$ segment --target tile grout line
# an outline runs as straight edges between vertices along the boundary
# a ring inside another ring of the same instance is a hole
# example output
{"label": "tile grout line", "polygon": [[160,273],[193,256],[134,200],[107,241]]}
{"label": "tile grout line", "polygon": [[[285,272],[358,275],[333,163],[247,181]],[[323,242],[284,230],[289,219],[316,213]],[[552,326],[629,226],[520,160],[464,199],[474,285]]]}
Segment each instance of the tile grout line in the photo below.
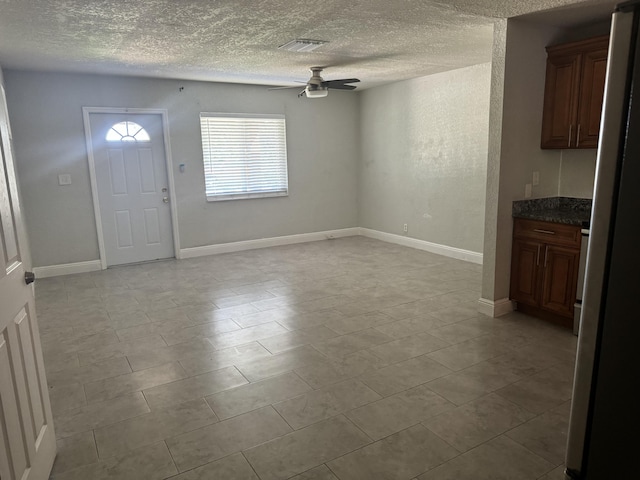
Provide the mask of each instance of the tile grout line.
{"label": "tile grout line", "polygon": [[245,451],[241,451],[239,452],[252,470],[255,474],[258,479],[261,479],[260,475],[258,473],[255,469],[254,467],[248,459],[245,454]]}
{"label": "tile grout line", "polygon": [[177,475],[181,474],[180,470],[179,470],[174,458],[168,445],[166,442],[166,439],[163,439],[162,442],[167,450],[167,451],[169,454],[172,461],[172,463],[176,471],[176,475]]}

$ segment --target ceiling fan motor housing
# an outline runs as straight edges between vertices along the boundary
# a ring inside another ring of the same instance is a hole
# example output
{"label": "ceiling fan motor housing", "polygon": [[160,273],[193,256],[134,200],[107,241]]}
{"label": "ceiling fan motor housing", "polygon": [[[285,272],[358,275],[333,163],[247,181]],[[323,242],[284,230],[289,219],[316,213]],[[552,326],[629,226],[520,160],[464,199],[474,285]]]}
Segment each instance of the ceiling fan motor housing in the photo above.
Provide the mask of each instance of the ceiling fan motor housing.
{"label": "ceiling fan motor housing", "polygon": [[315,84],[319,86],[324,82],[324,79],[320,75],[323,69],[324,68],[318,67],[311,67],[310,69],[312,73],[312,75],[308,82],[308,84]]}

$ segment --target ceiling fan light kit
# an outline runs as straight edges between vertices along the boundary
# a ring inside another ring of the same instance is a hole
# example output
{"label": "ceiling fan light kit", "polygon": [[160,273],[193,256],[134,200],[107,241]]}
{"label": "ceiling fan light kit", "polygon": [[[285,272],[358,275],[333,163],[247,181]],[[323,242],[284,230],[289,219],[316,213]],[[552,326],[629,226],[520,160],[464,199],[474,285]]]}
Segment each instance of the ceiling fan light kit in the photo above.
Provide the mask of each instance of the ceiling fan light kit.
{"label": "ceiling fan light kit", "polygon": [[319,86],[314,86],[309,85],[304,89],[304,94],[309,98],[317,98],[326,97],[328,94],[328,88],[324,88]]}

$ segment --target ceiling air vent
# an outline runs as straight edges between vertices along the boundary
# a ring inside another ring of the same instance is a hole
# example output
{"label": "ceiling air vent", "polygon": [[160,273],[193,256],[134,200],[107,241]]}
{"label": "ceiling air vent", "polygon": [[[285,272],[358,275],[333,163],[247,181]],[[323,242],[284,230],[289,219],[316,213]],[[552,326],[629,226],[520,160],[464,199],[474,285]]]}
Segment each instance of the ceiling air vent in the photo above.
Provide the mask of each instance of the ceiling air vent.
{"label": "ceiling air vent", "polygon": [[279,46],[278,49],[294,52],[310,52],[329,42],[323,40],[301,39],[296,39]]}

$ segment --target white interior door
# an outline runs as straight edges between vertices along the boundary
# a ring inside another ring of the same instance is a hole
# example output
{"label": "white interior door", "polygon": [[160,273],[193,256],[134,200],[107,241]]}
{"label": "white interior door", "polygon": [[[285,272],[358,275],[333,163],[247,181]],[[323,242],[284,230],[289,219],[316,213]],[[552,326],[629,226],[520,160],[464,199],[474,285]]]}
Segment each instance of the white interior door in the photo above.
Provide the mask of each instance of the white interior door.
{"label": "white interior door", "polygon": [[0,480],[42,480],[48,478],[56,455],[56,444],[34,303],[32,288],[25,283],[25,269],[26,247],[21,236],[22,227],[5,104],[4,92],[0,89],[0,406]]}
{"label": "white interior door", "polygon": [[90,113],[90,124],[102,229],[107,266],[111,266],[174,257],[174,251],[162,122],[161,114],[134,114]]}

